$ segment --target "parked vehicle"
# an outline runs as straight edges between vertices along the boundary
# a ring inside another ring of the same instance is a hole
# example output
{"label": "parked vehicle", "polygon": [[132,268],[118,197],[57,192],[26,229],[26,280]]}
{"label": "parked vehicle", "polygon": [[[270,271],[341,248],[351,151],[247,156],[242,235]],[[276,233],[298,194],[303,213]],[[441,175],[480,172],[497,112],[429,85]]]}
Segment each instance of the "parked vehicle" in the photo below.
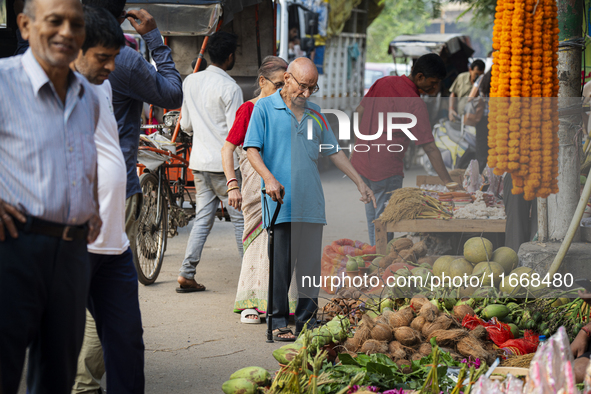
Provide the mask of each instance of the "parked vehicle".
{"label": "parked vehicle", "polygon": [[398,75],[396,76],[409,75],[411,70],[411,65],[407,64],[395,63],[369,63],[365,63],[364,88],[364,96],[371,86],[379,79],[385,76]]}

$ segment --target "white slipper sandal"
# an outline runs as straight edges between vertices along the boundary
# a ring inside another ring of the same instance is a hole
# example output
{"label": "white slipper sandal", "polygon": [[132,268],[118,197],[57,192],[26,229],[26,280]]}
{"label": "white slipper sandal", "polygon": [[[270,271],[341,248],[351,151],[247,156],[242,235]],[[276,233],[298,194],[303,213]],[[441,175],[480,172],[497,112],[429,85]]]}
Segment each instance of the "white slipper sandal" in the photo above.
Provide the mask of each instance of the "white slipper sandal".
{"label": "white slipper sandal", "polygon": [[[254,309],[246,309],[241,312],[241,322],[247,324],[257,324],[261,323],[260,316],[259,318],[259,313]],[[247,318],[248,315],[255,315],[258,317],[255,319]]]}

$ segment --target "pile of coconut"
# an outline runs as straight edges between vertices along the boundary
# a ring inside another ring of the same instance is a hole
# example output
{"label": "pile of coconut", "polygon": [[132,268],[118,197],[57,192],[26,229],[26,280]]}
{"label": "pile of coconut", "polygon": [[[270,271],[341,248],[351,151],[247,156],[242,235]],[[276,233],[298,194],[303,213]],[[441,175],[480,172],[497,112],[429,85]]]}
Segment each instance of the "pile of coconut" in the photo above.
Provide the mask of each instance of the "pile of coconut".
{"label": "pile of coconut", "polygon": [[418,360],[432,353],[431,338],[435,338],[439,347],[448,352],[457,360],[469,357],[476,358],[485,361],[490,365],[496,357],[493,351],[492,342],[486,341],[487,335],[486,329],[482,325],[471,331],[461,327],[460,323],[466,314],[475,314],[469,305],[459,305],[453,308],[453,316],[443,313],[425,297],[419,295],[412,299],[410,305],[397,311],[386,310],[374,320],[365,314],[353,337],[347,339],[343,346],[351,356],[356,357],[357,353],[373,354],[378,353],[386,354],[402,368],[405,373],[411,373],[410,365],[412,360]]}

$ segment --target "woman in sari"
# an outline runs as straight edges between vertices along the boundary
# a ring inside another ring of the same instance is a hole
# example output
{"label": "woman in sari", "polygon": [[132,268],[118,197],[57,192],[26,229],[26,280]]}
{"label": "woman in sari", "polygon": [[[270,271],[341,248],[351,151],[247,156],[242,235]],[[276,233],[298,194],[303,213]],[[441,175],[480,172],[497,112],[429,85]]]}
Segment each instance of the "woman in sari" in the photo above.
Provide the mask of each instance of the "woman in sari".
{"label": "woman in sari", "polygon": [[[246,158],[246,154],[241,147],[244,142],[250,119],[255,103],[261,98],[269,96],[284,86],[284,74],[288,65],[283,59],[273,56],[269,56],[264,59],[258,73],[258,88],[255,92],[255,98],[246,102],[237,110],[235,120],[222,149],[222,159],[228,187],[228,204],[244,213],[244,231],[243,236],[244,254],[235,302],[234,311],[241,314],[241,322],[246,323],[260,323],[259,314],[265,314],[267,309],[268,292],[269,264],[267,245],[267,233],[262,226],[261,185],[261,179]],[[240,166],[242,177],[242,185],[239,185],[233,165],[233,151],[239,148]],[[297,288],[293,279],[289,294],[290,315],[294,313],[297,302]]]}

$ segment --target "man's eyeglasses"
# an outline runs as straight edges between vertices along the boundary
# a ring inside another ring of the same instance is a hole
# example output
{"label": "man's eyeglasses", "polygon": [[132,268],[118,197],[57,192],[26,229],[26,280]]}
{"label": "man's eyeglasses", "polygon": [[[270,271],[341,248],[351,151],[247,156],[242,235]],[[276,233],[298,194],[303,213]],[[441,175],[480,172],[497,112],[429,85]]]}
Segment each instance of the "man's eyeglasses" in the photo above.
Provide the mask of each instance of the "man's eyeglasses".
{"label": "man's eyeglasses", "polygon": [[283,88],[285,84],[284,81],[278,82],[274,82],[270,79],[264,76],[265,80],[266,79],[274,85],[276,89],[278,89]]}
{"label": "man's eyeglasses", "polygon": [[299,83],[292,73],[289,73],[296,82],[297,84],[298,82],[298,87],[300,91],[304,91],[309,90],[310,94],[313,94],[319,91],[319,86],[317,85],[310,87],[304,84]]}

